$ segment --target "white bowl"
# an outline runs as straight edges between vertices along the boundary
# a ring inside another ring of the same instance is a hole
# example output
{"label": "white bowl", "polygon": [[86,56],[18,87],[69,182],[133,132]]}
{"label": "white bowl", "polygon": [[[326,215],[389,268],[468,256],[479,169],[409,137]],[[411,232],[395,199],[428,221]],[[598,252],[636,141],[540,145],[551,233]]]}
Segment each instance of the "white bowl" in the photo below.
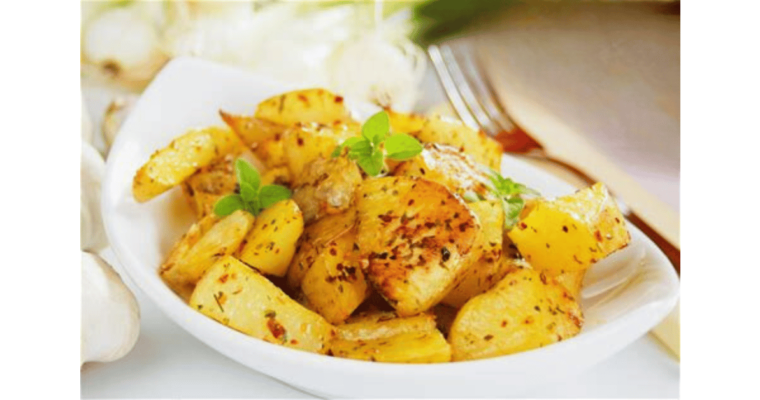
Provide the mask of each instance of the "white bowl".
{"label": "white bowl", "polygon": [[[131,278],[166,315],[197,338],[221,353],[249,367],[311,393],[329,397],[500,397],[528,394],[531,387],[567,377],[593,365],[614,354],[644,334],[662,320],[674,306],[678,297],[679,282],[672,266],[655,245],[637,229],[629,224],[632,236],[631,245],[592,268],[587,276],[583,299],[586,324],[578,336],[547,347],[518,354],[476,361],[425,365],[383,364],[336,358],[289,349],[250,337],[220,324],[191,309],[162,282],[157,273],[157,268],[172,245],[191,224],[193,217],[178,188],[146,203],[138,205],[132,197],[131,186],[134,173],[154,152],[191,127],[223,124],[218,115],[218,109],[241,113],[252,112],[261,100],[293,88],[236,69],[193,59],[176,59],[165,67],[142,96],[122,128],[108,159],[106,176],[102,189],[102,206],[107,233],[114,251]],[[571,187],[550,175],[511,157],[504,156],[501,172],[550,196],[573,192]]]}

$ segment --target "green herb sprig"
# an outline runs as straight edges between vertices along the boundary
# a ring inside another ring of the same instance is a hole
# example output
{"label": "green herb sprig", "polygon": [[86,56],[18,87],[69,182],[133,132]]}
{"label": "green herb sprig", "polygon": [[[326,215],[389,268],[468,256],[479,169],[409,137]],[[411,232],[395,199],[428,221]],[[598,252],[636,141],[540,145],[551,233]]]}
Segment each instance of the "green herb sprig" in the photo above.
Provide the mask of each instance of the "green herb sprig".
{"label": "green herb sprig", "polygon": [[525,206],[525,201],[522,196],[540,196],[539,192],[520,183],[515,182],[509,178],[502,177],[499,173],[493,171],[489,177],[493,186],[492,191],[496,197],[500,200],[505,214],[505,229],[511,229],[518,223],[520,214]]}
{"label": "green herb sprig", "polygon": [[388,158],[397,161],[403,161],[414,157],[422,152],[423,146],[413,137],[402,133],[390,134],[390,123],[388,115],[384,110],[371,117],[362,125],[362,136],[349,138],[337,147],[332,153],[332,157],[339,157],[343,152],[344,148],[348,148],[347,156],[354,161],[370,176],[377,176],[382,172],[385,166],[384,159]]}
{"label": "green herb sprig", "polygon": [[216,202],[214,208],[214,213],[219,216],[226,216],[238,210],[245,210],[256,216],[264,209],[282,200],[290,198],[292,194],[288,188],[278,185],[266,185],[261,188],[261,179],[258,171],[245,161],[241,159],[237,159],[235,163],[235,170],[238,183],[240,189],[238,194],[227,195]]}

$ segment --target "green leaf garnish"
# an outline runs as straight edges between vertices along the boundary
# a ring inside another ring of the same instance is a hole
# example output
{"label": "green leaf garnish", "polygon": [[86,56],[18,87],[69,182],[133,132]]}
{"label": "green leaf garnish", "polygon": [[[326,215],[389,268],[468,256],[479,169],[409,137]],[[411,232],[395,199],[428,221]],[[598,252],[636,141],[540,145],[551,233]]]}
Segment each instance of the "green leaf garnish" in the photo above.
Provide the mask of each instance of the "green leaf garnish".
{"label": "green leaf garnish", "polygon": [[347,157],[356,161],[360,168],[369,176],[377,176],[385,170],[384,158],[388,158],[397,161],[403,161],[414,157],[422,152],[423,147],[416,139],[406,134],[390,134],[390,124],[388,115],[385,111],[381,111],[368,119],[362,127],[362,136],[349,138],[337,147],[332,153],[332,157],[337,157],[344,153],[344,149],[348,148]]}
{"label": "green leaf garnish", "polygon": [[499,173],[493,171],[489,177],[493,186],[491,189],[494,194],[501,202],[505,215],[505,229],[510,230],[517,224],[520,215],[525,205],[525,199],[521,196],[536,196],[541,195],[536,191],[520,183],[515,182],[509,178],[502,177]]}
{"label": "green leaf garnish", "polygon": [[292,193],[288,188],[278,185],[268,185],[261,187],[261,179],[258,171],[245,161],[241,159],[237,159],[235,163],[235,171],[240,189],[238,194],[227,195],[216,202],[214,208],[214,213],[222,218],[238,210],[244,210],[256,216],[260,214],[262,210],[282,200],[290,198]]}

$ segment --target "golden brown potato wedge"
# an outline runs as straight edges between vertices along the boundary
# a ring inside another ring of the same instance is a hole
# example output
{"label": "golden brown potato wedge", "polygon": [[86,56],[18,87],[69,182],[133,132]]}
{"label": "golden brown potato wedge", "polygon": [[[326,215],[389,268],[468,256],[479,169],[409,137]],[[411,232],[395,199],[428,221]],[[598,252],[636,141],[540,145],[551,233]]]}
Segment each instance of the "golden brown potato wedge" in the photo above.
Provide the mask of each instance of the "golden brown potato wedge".
{"label": "golden brown potato wedge", "polygon": [[328,349],[328,344],[334,335],[334,328],[319,315],[305,308],[289,297],[267,279],[232,256],[227,256],[217,261],[208,271],[198,283],[190,299],[190,306],[209,317],[236,330],[265,341],[297,349],[324,354]]}
{"label": "golden brown potato wedge", "polygon": [[287,128],[287,126],[275,123],[262,119],[251,116],[235,115],[220,110],[220,114],[225,123],[249,146],[258,143],[275,138],[283,134]]}
{"label": "golden brown potato wedge", "polygon": [[284,186],[289,186],[292,181],[292,177],[287,167],[278,167],[274,168],[268,169],[265,173],[261,175],[261,186],[265,185],[276,184]]}
{"label": "golden brown potato wedge", "polygon": [[301,283],[301,289],[309,304],[311,309],[319,313],[329,322],[335,324],[345,321],[358,306],[365,300],[369,293],[369,288],[354,251],[355,235],[349,232],[329,242],[317,255],[310,267],[306,272]]}
{"label": "golden brown potato wedge", "polygon": [[180,184],[201,168],[210,164],[241,146],[239,138],[229,128],[209,127],[208,128],[191,130],[171,142],[167,147],[156,152],[149,159],[137,172],[133,180],[133,197],[139,202],[144,202]]}
{"label": "golden brown potato wedge", "polygon": [[427,332],[401,333],[390,337],[367,340],[353,341],[338,339],[333,340],[330,345],[330,353],[336,357],[349,358],[377,362],[400,363],[432,363],[447,362],[451,360],[451,346],[437,329]]}
{"label": "golden brown potato wedge", "polygon": [[310,223],[328,214],[335,214],[340,213],[348,209],[354,201],[354,192],[362,180],[362,176],[356,163],[345,157],[327,158],[320,157],[307,164],[304,169],[302,174],[295,179],[293,199],[303,211],[305,223]]}
{"label": "golden brown potato wedge", "polygon": [[403,333],[422,333],[436,330],[436,320],[433,314],[424,313],[409,317],[399,317],[395,312],[389,311],[373,311],[359,314],[348,319],[345,324],[336,326],[336,337],[340,339],[351,341],[363,341],[390,337],[396,335]]}
{"label": "golden brown potato wedge", "polygon": [[202,168],[182,183],[183,192],[192,208],[199,219],[212,213],[215,203],[221,198],[234,192],[236,188],[237,182],[234,170],[234,161],[238,156],[231,153],[210,165]]}
{"label": "golden brown potato wedge", "polygon": [[557,282],[567,289],[570,294],[577,300],[580,300],[581,291],[583,286],[583,281],[587,270],[581,270],[577,271],[569,271],[561,274],[553,278],[557,281]]}
{"label": "golden brown potato wedge", "polygon": [[296,247],[296,253],[288,269],[288,284],[291,288],[296,289],[300,287],[302,279],[320,252],[331,242],[350,231],[355,226],[355,209],[350,209],[345,212],[340,214],[329,215],[306,227]]}
{"label": "golden brown potato wedge", "polygon": [[291,125],[301,122],[315,122],[320,124],[331,125],[337,121],[342,122],[351,120],[350,113],[343,103],[343,98],[332,93],[328,90],[317,88],[289,92],[268,99],[260,103],[254,117],[279,124],[286,125]]}
{"label": "golden brown potato wedge", "polygon": [[276,136],[276,137],[257,143],[252,149],[254,153],[264,164],[267,169],[272,169],[280,167],[287,167],[287,159],[285,153],[285,142],[283,136]]}
{"label": "golden brown potato wedge", "polygon": [[487,358],[520,352],[548,345],[572,337],[580,331],[583,322],[583,318],[579,305],[564,287],[539,272],[525,268],[514,270],[508,274],[492,289],[469,300],[461,309],[452,325],[449,337],[455,361]]}
{"label": "golden brown potato wedge", "polygon": [[176,244],[175,243],[166,259],[159,268],[159,273],[169,287],[185,301],[188,300],[195,285],[193,284],[165,280],[164,271],[172,269],[177,262],[184,257],[188,250],[194,246],[207,231],[219,221],[219,218],[212,213],[192,225]]}
{"label": "golden brown potato wedge", "polygon": [[387,108],[385,110],[389,117],[389,120],[392,132],[399,133],[404,133],[411,134],[420,131],[426,123],[427,119],[425,116],[414,114],[399,113]]}
{"label": "golden brown potato wedge", "polygon": [[409,177],[388,177],[365,180],[357,191],[357,243],[364,261],[363,269],[376,290],[395,308],[400,316],[409,316],[425,311],[440,301],[461,277],[466,269],[464,261],[472,246],[480,228],[477,219],[463,201],[454,195],[444,186],[435,182]]}
{"label": "golden brown potato wedge", "polygon": [[458,121],[442,117],[431,117],[426,119],[419,131],[409,132],[423,143],[437,143],[446,145],[450,145],[473,157],[475,161],[496,171],[500,171],[502,148],[500,144],[483,132],[475,130]]}
{"label": "golden brown potato wedge", "polygon": [[507,234],[525,258],[535,269],[543,271],[550,275],[556,276],[565,272],[583,270],[612,253],[628,245],[630,238],[625,221],[613,198],[602,184],[598,183],[593,186],[579,191],[574,194],[552,200],[537,200],[527,215]]}
{"label": "golden brown potato wedge", "polygon": [[265,274],[281,277],[285,275],[295,252],[296,244],[302,233],[304,225],[301,211],[293,200],[289,199],[274,204],[260,213],[239,252],[239,259],[252,267]]}
{"label": "golden brown potato wedge", "polygon": [[211,265],[224,256],[232,254],[237,250],[246,235],[253,225],[254,221],[254,216],[244,210],[239,210],[221,219],[203,233],[181,256],[172,254],[160,269],[160,275],[171,288],[185,288],[196,283]]}
{"label": "golden brown potato wedge", "polygon": [[472,159],[457,148],[450,146],[433,143],[426,143],[421,154],[409,160],[401,162],[393,171],[394,176],[412,176],[422,178],[443,184],[451,191],[459,195],[465,199],[469,199],[472,195],[476,195],[483,199],[490,199],[494,198],[490,188],[489,178],[483,168],[477,165]]}
{"label": "golden brown potato wedge", "polygon": [[306,165],[319,158],[328,158],[339,144],[349,138],[360,134],[360,130],[355,126],[342,124],[327,126],[314,123],[300,123],[288,130],[283,139],[284,153],[287,165],[293,177],[297,178],[301,176]]}

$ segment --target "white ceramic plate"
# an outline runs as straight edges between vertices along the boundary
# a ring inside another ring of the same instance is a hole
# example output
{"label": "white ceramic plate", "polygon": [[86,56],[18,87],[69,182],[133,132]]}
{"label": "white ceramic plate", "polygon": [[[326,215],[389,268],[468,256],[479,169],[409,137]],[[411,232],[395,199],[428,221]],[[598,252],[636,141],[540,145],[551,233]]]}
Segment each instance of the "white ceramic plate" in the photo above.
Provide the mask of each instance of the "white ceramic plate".
{"label": "white ceramic plate", "polygon": [[[218,115],[218,109],[249,114],[261,100],[293,88],[236,69],[193,59],[177,59],[166,66],[145,92],[121,130],[108,159],[106,176],[102,190],[102,205],[107,233],[115,253],[134,282],[174,321],[206,344],[242,364],[309,392],[328,397],[504,397],[528,393],[531,387],[563,378],[589,367],[612,355],[644,334],[665,317],[675,304],[679,289],[678,279],[667,259],[639,230],[631,226],[632,242],[630,246],[593,267],[587,275],[583,298],[586,325],[578,336],[544,348],[513,355],[477,361],[424,365],[409,365],[374,363],[335,358],[289,349],[252,338],[222,325],[191,309],[161,281],[156,271],[171,246],[188,228],[194,218],[177,188],[143,205],[133,201],[131,186],[134,173],[153,153],[189,128],[223,124]],[[550,196],[564,195],[573,191],[566,183],[506,155],[502,163],[502,172]]]}

